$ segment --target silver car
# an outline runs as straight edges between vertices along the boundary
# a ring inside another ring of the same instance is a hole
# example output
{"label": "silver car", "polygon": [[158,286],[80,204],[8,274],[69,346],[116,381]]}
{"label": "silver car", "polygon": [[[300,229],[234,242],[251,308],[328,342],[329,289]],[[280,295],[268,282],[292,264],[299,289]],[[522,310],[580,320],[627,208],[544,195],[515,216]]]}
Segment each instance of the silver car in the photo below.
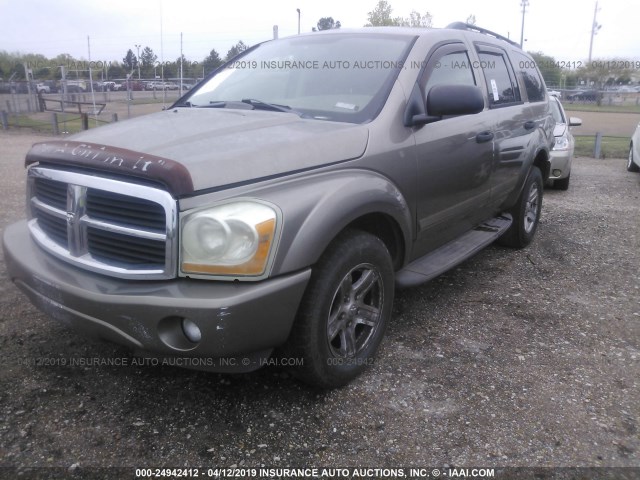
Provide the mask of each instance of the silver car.
{"label": "silver car", "polygon": [[632,136],[630,144],[628,162],[627,166],[627,170],[631,172],[636,172],[640,171],[640,122],[634,132]]}
{"label": "silver car", "polygon": [[550,96],[550,101],[552,113],[557,125],[554,130],[555,144],[551,152],[551,171],[548,182],[552,183],[553,187],[562,190],[567,190],[569,186],[572,160],[574,151],[575,141],[569,127],[582,125],[582,119],[575,117],[568,118],[561,103],[558,98],[554,96]]}

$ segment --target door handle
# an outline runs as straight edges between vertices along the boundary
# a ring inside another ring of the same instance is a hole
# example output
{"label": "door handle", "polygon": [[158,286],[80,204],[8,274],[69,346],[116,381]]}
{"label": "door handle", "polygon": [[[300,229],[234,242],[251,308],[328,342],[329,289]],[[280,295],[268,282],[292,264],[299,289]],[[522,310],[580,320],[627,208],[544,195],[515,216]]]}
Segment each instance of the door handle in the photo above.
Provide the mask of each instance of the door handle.
{"label": "door handle", "polygon": [[493,132],[489,131],[485,131],[476,135],[476,142],[478,143],[482,143],[490,141],[494,138],[494,136]]}
{"label": "door handle", "polygon": [[530,130],[536,127],[536,122],[534,121],[527,121],[526,123],[525,121],[524,127],[526,130]]}

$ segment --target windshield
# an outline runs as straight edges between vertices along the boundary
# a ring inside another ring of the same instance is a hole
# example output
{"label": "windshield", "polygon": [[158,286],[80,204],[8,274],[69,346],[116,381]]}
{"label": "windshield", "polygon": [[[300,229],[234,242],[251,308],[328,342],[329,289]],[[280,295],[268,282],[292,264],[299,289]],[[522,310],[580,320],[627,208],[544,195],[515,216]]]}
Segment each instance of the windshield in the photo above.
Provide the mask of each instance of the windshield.
{"label": "windshield", "polygon": [[295,112],[306,118],[359,123],[370,121],[378,114],[385,102],[394,81],[403,64],[414,37],[405,35],[339,33],[308,35],[264,43],[231,61],[181,101],[180,105],[195,107],[253,108]]}

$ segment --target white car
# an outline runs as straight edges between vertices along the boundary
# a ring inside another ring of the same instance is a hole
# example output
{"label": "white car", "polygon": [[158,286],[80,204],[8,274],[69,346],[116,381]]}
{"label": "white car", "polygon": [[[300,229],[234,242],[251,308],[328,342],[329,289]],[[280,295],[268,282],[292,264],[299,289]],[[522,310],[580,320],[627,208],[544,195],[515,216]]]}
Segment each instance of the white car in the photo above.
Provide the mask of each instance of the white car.
{"label": "white car", "polygon": [[558,98],[554,96],[550,96],[551,111],[556,122],[556,126],[554,130],[555,144],[551,152],[551,170],[549,180],[553,185],[553,187],[562,190],[567,190],[569,186],[572,160],[574,151],[575,141],[569,127],[582,125],[582,119],[575,117],[567,117],[561,103]]}
{"label": "white car", "polygon": [[636,172],[640,171],[640,122],[634,132],[631,138],[629,152],[628,162],[627,166],[627,170],[631,172]]}

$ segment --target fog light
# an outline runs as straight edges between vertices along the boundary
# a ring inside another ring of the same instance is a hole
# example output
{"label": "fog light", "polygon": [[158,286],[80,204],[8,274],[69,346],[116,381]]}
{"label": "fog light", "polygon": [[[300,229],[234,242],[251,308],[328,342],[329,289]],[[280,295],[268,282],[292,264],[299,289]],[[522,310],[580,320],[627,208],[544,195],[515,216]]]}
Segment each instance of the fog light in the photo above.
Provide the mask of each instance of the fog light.
{"label": "fog light", "polygon": [[554,169],[552,173],[553,173],[553,176],[557,177],[561,175],[562,174],[562,170],[556,169]]}
{"label": "fog light", "polygon": [[198,326],[194,322],[187,318],[182,319],[182,328],[183,332],[187,339],[193,343],[198,343],[201,339],[201,332]]}

